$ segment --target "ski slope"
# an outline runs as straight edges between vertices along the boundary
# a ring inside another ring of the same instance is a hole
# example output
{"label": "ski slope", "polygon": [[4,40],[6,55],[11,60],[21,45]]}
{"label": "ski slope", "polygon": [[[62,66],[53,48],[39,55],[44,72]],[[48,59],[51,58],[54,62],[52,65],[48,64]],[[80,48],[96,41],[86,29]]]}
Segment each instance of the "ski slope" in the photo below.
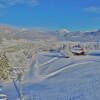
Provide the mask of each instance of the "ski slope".
{"label": "ski slope", "polygon": [[[74,56],[70,58],[65,58],[59,53],[61,52],[48,52],[39,54],[39,55],[32,58],[28,72],[26,73],[24,78],[22,87],[23,89],[23,95],[25,99],[26,100],[68,100],[100,100],[100,51],[94,51],[85,56]],[[18,89],[18,84],[15,79],[15,83],[11,82],[5,83],[3,85],[2,92],[0,93],[5,94],[6,94],[8,98],[8,100],[18,100],[19,96]],[[16,88],[15,86],[14,84],[16,84]]]}

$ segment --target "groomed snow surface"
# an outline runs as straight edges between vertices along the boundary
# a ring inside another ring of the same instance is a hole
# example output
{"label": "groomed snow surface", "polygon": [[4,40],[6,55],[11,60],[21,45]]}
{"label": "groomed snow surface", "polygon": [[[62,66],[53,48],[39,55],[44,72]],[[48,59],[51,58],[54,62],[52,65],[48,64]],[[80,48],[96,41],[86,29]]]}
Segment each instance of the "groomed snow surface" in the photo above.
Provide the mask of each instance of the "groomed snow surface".
{"label": "groomed snow surface", "polygon": [[[92,52],[87,55],[83,56],[75,56],[68,58],[64,58],[61,54],[60,52],[52,51],[53,52],[48,52],[39,54],[39,55],[32,58],[30,65],[29,70],[25,75],[23,79],[22,85],[23,91],[23,96],[25,100],[100,100],[100,51],[96,51]],[[6,94],[8,99],[6,100],[19,100],[19,93],[18,82],[17,84],[16,80],[12,80],[12,82],[8,82],[3,84],[3,87],[1,92],[0,93],[5,94]]]}

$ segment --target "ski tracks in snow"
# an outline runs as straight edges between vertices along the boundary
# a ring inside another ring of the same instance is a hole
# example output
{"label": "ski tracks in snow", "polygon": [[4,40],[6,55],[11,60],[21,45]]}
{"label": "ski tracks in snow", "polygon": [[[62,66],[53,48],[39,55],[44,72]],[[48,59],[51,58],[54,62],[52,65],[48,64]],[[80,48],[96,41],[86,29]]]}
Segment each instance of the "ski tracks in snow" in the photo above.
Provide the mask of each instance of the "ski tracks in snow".
{"label": "ski tracks in snow", "polygon": [[37,58],[36,61],[35,65],[34,65],[36,69],[35,74],[36,77],[43,80],[51,77],[58,74],[63,71],[70,68],[80,65],[86,64],[94,62],[95,61],[87,61],[78,63],[74,63],[66,66],[62,68],[50,73],[51,74],[41,75],[39,73],[39,69],[42,67],[55,61],[59,58],[58,57],[54,57],[56,58],[51,59],[48,61],[42,64],[39,64]]}
{"label": "ski tracks in snow", "polygon": [[36,62],[34,66],[39,68],[40,67],[41,67],[53,62],[54,61],[58,59],[58,57],[54,57],[56,58],[51,59],[46,62],[42,63],[44,64],[39,64],[37,60],[36,58]]}

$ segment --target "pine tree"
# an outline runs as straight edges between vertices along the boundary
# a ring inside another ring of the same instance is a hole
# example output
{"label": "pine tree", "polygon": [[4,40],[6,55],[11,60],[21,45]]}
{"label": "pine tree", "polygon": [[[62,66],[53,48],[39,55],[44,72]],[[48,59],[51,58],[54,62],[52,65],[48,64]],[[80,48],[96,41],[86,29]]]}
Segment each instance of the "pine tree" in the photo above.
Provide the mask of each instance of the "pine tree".
{"label": "pine tree", "polygon": [[0,81],[8,80],[9,76],[9,68],[8,59],[7,59],[5,51],[3,52],[1,52],[0,59]]}

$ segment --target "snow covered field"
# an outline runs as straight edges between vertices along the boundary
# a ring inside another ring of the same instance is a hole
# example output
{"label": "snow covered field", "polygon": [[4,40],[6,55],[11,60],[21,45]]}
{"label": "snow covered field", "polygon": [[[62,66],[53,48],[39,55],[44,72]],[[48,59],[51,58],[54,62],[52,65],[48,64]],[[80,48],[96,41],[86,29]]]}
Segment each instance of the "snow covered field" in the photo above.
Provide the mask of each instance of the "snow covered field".
{"label": "snow covered field", "polygon": [[[68,58],[64,58],[61,54],[60,52],[50,52],[42,53],[37,56],[33,57],[31,62],[29,70],[25,75],[23,79],[22,87],[23,89],[23,96],[25,99],[26,100],[100,100],[100,51],[92,51],[92,52],[85,56],[75,56]],[[7,100],[19,100],[19,91],[18,84],[17,82],[12,80],[11,82],[4,83],[3,86],[2,90],[0,93],[8,95],[7,96]]]}

